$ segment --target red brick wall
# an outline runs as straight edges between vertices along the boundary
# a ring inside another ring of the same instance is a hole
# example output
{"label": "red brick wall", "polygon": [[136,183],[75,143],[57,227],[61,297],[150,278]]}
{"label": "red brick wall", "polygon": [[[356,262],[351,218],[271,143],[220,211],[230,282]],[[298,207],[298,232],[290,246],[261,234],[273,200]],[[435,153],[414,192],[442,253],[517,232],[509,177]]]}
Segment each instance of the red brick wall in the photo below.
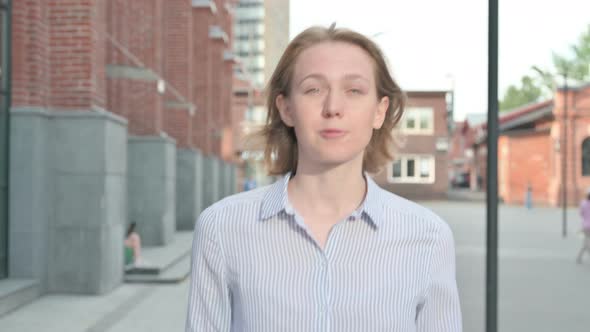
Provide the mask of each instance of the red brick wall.
{"label": "red brick wall", "polygon": [[223,66],[223,53],[225,45],[222,39],[214,39],[211,44],[210,51],[211,66],[210,66],[209,70],[212,77],[212,86],[210,102],[209,104],[210,120],[208,128],[208,133],[211,138],[210,152],[214,154],[219,155],[221,151],[221,142],[224,120],[224,116],[223,107],[224,103],[222,99],[224,96],[224,84],[225,82]]}
{"label": "red brick wall", "polygon": [[38,0],[30,1],[14,1],[12,11],[12,106],[32,106],[45,107],[49,105],[49,20],[46,1]]}
{"label": "red brick wall", "polygon": [[[566,170],[567,195],[568,205],[576,206],[583,197],[590,186],[590,176],[582,176],[582,144],[584,140],[590,136],[590,85],[584,88],[576,91],[570,91],[568,95],[567,128],[567,140],[568,142],[566,154],[567,165]],[[551,200],[556,204],[561,205],[562,197],[561,191],[562,173],[562,149],[555,154],[555,165],[556,163],[553,185],[551,189],[553,196]],[[563,123],[563,92],[559,91],[556,96],[555,101],[555,108],[554,112],[556,120],[553,124],[554,135],[554,139],[562,141]]]}
{"label": "red brick wall", "polygon": [[70,109],[87,109],[93,106],[104,107],[106,96],[104,81],[105,74],[104,59],[104,32],[106,27],[105,2],[101,1],[69,1],[47,0],[50,29],[50,106],[63,110]]}
{"label": "red brick wall", "polygon": [[550,163],[552,150],[551,140],[548,133],[538,133],[520,136],[504,136],[500,137],[498,149],[499,153],[499,193],[506,203],[523,203],[525,198],[526,189],[529,184],[531,185],[533,201],[538,204],[548,204],[549,200],[548,189],[551,176],[551,167]]}
{"label": "red brick wall", "polygon": [[211,137],[208,133],[208,128],[211,121],[210,105],[212,96],[212,78],[210,49],[212,42],[209,38],[209,26],[213,21],[214,15],[209,8],[192,8],[193,30],[193,40],[192,44],[193,56],[193,99],[197,109],[195,116],[192,117],[193,125],[192,140],[195,146],[203,152],[207,154],[211,153],[211,146],[210,148]]}
{"label": "red brick wall", "polygon": [[[170,85],[185,98],[180,99],[168,90],[165,96],[165,102],[184,103],[189,103],[193,102],[192,93],[193,63],[192,59],[193,49],[191,45],[193,32],[192,23],[192,6],[190,0],[167,0],[164,9],[164,76]],[[178,147],[192,147],[192,120],[188,108],[180,109],[165,104],[163,113],[164,125],[164,131],[175,139]]]}
{"label": "red brick wall", "polygon": [[[163,34],[162,30],[163,14],[163,0],[148,0],[134,1],[112,0],[108,2],[108,33],[112,39],[108,39],[106,43],[107,55],[107,63],[113,65],[127,66],[138,69],[144,66],[158,74],[163,76]],[[156,91],[157,82],[153,80],[131,78],[109,77],[107,82],[109,110],[125,117],[129,120],[129,132],[134,135],[158,135],[163,129],[162,119],[163,97]]]}
{"label": "red brick wall", "polygon": [[[223,59],[223,51],[232,49],[231,43],[209,37],[209,26],[218,25],[232,38],[233,18],[224,1],[216,0],[217,10],[214,14],[209,8],[193,8],[191,0],[108,0],[48,1],[32,0],[14,2],[13,11],[13,106],[36,106],[65,110],[80,110],[99,107],[128,118],[131,135],[157,135],[164,131],[169,133],[181,147],[197,146],[207,153],[221,154],[222,136],[227,138],[223,141],[224,151],[233,150],[233,135],[227,133],[237,126],[233,110],[233,63]],[[159,75],[170,84],[163,96],[156,89]],[[197,106],[194,117],[190,117],[187,106],[191,102]],[[130,77],[123,68],[144,77]],[[172,93],[172,88],[178,91],[182,98]]]}
{"label": "red brick wall", "polygon": [[106,25],[105,6],[104,1],[63,1],[53,0],[39,1],[16,1],[13,5],[13,51],[12,55],[13,67],[13,106],[37,106],[63,110],[87,110],[94,106],[105,107],[106,92],[104,82],[104,33]]}

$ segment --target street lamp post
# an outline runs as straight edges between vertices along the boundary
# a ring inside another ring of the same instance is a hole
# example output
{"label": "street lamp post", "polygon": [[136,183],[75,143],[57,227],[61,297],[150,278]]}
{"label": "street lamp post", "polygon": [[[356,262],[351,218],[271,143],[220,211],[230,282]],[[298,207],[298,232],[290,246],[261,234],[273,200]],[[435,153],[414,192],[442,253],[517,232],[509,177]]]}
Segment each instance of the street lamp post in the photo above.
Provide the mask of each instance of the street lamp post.
{"label": "street lamp post", "polygon": [[562,139],[563,143],[561,148],[562,158],[562,225],[562,236],[565,238],[567,235],[567,111],[568,105],[567,101],[568,93],[568,75],[567,71],[562,74],[564,79],[563,100],[564,98],[563,107],[563,116]]}
{"label": "street lamp post", "polygon": [[498,173],[497,159],[498,155],[498,133],[499,129],[498,98],[498,0],[488,0],[488,113],[487,136],[487,177],[486,218],[487,222],[486,233],[486,301],[485,332],[497,332],[498,294],[498,181],[497,177]]}

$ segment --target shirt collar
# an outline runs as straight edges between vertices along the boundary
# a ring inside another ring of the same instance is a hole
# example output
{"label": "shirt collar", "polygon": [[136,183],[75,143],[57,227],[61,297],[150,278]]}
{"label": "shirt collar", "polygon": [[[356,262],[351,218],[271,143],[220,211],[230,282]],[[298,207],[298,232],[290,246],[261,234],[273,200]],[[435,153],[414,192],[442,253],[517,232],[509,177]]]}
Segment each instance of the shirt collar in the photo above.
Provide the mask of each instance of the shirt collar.
{"label": "shirt collar", "polygon": [[[292,207],[288,200],[287,188],[291,173],[287,174],[270,186],[264,197],[261,205],[260,220],[266,220],[284,211],[288,214],[293,214],[294,212]],[[383,196],[383,189],[379,187],[369,175],[365,171],[364,176],[367,182],[367,193],[362,204],[352,215],[358,219],[360,219],[364,213],[377,229],[382,224],[384,211]]]}

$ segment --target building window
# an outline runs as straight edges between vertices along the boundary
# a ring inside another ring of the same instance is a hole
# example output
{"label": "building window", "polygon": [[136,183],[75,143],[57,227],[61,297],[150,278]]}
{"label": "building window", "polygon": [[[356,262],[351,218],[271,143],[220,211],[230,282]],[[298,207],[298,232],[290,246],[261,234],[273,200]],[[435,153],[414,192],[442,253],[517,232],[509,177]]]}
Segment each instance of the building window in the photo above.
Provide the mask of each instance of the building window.
{"label": "building window", "polygon": [[395,160],[392,165],[392,177],[395,178],[400,178],[402,175],[401,160]]}
{"label": "building window", "polygon": [[260,19],[264,18],[264,13],[265,15],[263,4],[262,6],[257,4],[254,5],[256,6],[246,7],[241,6],[237,8],[236,13],[236,17],[240,18],[239,19],[238,22],[240,22],[244,20],[251,20]]}
{"label": "building window", "polygon": [[407,108],[404,116],[401,122],[401,126],[402,132],[406,134],[425,135],[432,135],[434,132],[434,110],[431,108]]}
{"label": "building window", "polygon": [[248,122],[259,125],[263,125],[266,121],[267,112],[265,107],[261,106],[254,106],[246,111],[246,113],[245,120]]}
{"label": "building window", "polygon": [[396,183],[434,183],[435,179],[435,160],[434,156],[428,155],[406,155],[404,156],[399,156],[391,165],[388,174],[388,181]]}
{"label": "building window", "polygon": [[243,57],[247,57],[252,55],[263,54],[264,46],[264,40],[260,39],[254,39],[252,40],[239,40],[234,42],[234,50],[237,52],[239,56]]}
{"label": "building window", "polygon": [[583,141],[582,146],[582,176],[590,176],[590,136]]}

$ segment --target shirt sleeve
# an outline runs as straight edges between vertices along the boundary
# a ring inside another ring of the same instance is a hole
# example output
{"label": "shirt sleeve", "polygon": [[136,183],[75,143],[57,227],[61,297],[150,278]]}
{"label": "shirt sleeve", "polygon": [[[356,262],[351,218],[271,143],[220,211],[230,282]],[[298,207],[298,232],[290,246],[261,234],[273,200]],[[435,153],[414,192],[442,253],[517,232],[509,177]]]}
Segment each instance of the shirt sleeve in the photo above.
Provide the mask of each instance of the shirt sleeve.
{"label": "shirt sleeve", "polygon": [[431,283],[426,292],[425,300],[417,315],[416,322],[417,332],[458,332],[462,331],[462,319],[460,305],[456,281],[455,249],[453,235],[448,225],[443,222],[438,238],[433,249],[433,255],[431,265]]}
{"label": "shirt sleeve", "polygon": [[192,249],[191,270],[191,277],[189,290],[188,309],[185,332],[210,331],[229,331],[231,324],[231,305],[230,296],[226,273],[226,267],[217,229],[214,212],[209,208],[203,212],[197,221],[195,227]]}

